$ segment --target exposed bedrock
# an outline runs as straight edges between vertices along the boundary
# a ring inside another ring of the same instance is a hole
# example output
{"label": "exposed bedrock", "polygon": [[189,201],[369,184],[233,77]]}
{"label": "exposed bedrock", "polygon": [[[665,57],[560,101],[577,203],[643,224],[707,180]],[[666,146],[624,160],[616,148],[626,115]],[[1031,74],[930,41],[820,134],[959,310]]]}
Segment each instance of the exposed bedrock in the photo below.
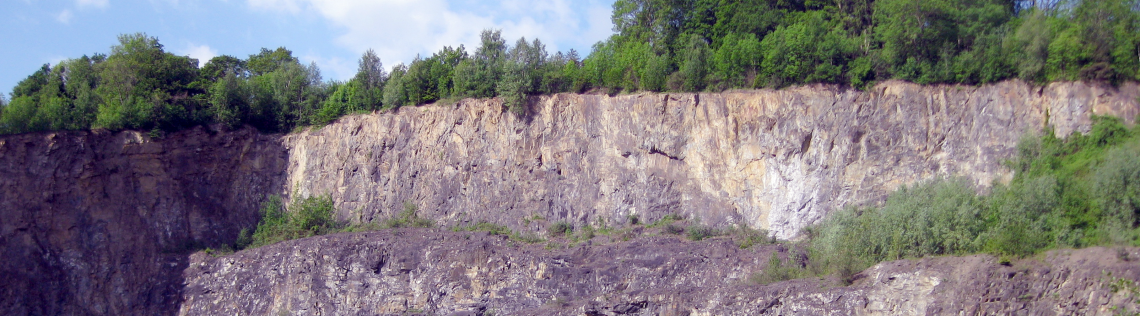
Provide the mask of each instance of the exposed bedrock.
{"label": "exposed bedrock", "polygon": [[780,238],[792,238],[801,229],[844,205],[879,200],[900,185],[943,175],[960,175],[972,178],[981,188],[1011,175],[1000,162],[1013,156],[1018,139],[1049,124],[1060,136],[1090,128],[1090,114],[1122,116],[1130,121],[1140,113],[1136,84],[1116,88],[1080,83],[1059,83],[1039,88],[1015,81],[979,87],[919,85],[890,81],[865,92],[816,85],[779,90],[736,91],[714,94],[560,95],[538,98],[523,117],[504,111],[496,100],[465,100],[452,106],[405,107],[393,113],[346,117],[325,128],[285,136],[283,142],[290,152],[286,193],[331,194],[343,218],[364,222],[394,215],[408,202],[419,206],[421,214],[448,224],[485,220],[525,230],[523,218],[538,215],[548,219],[595,223],[598,219],[619,223],[632,214],[649,221],[673,213],[699,217],[708,224],[741,224],[768,229]]}
{"label": "exposed bedrock", "polygon": [[[635,215],[647,222],[672,213],[698,218],[705,224],[741,224],[768,229],[780,238],[795,238],[799,229],[848,204],[878,201],[897,186],[942,175],[967,175],[981,188],[1010,176],[999,162],[1013,155],[1018,138],[1051,125],[1061,135],[1089,129],[1091,115],[1116,115],[1131,121],[1139,113],[1137,84],[1114,87],[1081,83],[1056,83],[1037,88],[1017,81],[977,87],[927,86],[887,81],[865,92],[818,85],[776,90],[734,91],[710,94],[558,95],[533,98],[524,116],[504,111],[498,100],[464,100],[455,104],[406,107],[390,112],[346,117],[323,128],[285,135],[266,135],[247,130],[220,132],[201,127],[156,138],[137,132],[63,132],[0,136],[0,283],[0,314],[48,314],[147,315],[176,313],[184,307],[187,268],[191,265],[187,250],[232,241],[241,229],[255,226],[258,204],[272,193],[288,197],[331,194],[341,219],[362,222],[391,217],[409,203],[444,227],[487,220],[516,230],[545,231],[544,224],[565,220],[578,225],[601,220],[613,225]],[[547,220],[529,223],[535,214]]]}
{"label": "exposed bedrock", "polygon": [[276,137],[245,131],[215,135],[198,128],[155,141],[137,133],[71,132],[9,136],[0,139],[0,315],[152,315],[173,313],[181,303],[182,271],[186,266],[188,249],[232,241],[243,227],[256,225],[258,204],[267,192],[279,189],[287,156]]}
{"label": "exposed bedrock", "polygon": [[751,273],[762,271],[771,253],[790,254],[778,245],[743,249],[724,237],[695,243],[669,235],[609,243],[609,237],[594,238],[593,243],[560,250],[546,250],[542,244],[522,244],[484,233],[459,233],[411,229],[400,230],[325,236],[286,242],[218,258],[196,254],[185,272],[187,283],[181,315],[671,315],[1103,315],[1136,310],[1136,294],[1127,289],[1113,290],[1120,280],[1138,280],[1140,253],[1136,248],[1063,250],[1002,266],[993,256],[942,257],[881,263],[856,275],[853,285],[841,286],[828,279],[812,278],[760,285],[748,280]]}

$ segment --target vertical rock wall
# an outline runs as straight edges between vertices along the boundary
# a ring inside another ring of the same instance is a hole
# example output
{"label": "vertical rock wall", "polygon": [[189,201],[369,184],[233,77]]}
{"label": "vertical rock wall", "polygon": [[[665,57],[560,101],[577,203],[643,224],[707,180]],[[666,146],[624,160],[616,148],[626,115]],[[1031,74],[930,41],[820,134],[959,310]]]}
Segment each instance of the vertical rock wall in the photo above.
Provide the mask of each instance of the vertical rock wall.
{"label": "vertical rock wall", "polygon": [[0,315],[148,315],[173,314],[181,303],[182,275],[190,250],[232,242],[242,228],[256,224],[257,205],[266,193],[279,190],[287,156],[275,136],[258,134],[249,130],[215,135],[198,128],[155,141],[136,132],[66,132],[17,135],[0,138],[0,258]]}
{"label": "vertical rock wall", "polygon": [[366,222],[392,216],[407,202],[419,206],[420,215],[436,218],[448,225],[485,220],[521,229],[541,230],[523,219],[534,216],[580,223],[623,222],[631,214],[648,221],[673,213],[696,216],[711,224],[742,224],[771,230],[777,237],[788,238],[842,205],[880,200],[900,185],[940,176],[961,175],[972,178],[981,188],[1010,176],[1000,162],[1013,156],[1018,139],[1050,125],[1061,135],[1089,129],[1091,114],[1133,118],[1140,113],[1135,83],[1118,88],[1078,83],[1058,83],[1039,88],[1015,81],[980,87],[924,86],[890,81],[865,92],[820,85],[777,90],[738,91],[712,94],[560,95],[537,98],[526,115],[505,114],[497,100],[464,100],[455,105],[407,107],[391,113],[347,117],[321,129],[284,136],[289,152],[288,193],[333,195],[343,218]]}
{"label": "vertical rock wall", "polygon": [[[1048,125],[1061,134],[1088,130],[1091,114],[1136,118],[1140,91],[1135,83],[1116,88],[1078,83],[1059,83],[1037,88],[1015,81],[980,87],[924,86],[889,81],[865,92],[818,86],[709,94],[559,95],[535,98],[524,116],[504,112],[497,100],[465,100],[453,105],[406,107],[394,112],[346,117],[324,128],[288,135],[263,135],[252,131],[212,132],[200,127],[154,140],[136,132],[63,132],[0,136],[0,273],[0,314],[172,314],[181,304],[188,250],[232,241],[240,230],[256,224],[258,203],[270,194],[297,195],[331,194],[342,218],[360,222],[389,218],[409,203],[444,226],[487,220],[519,230],[544,230],[535,223],[623,222],[632,214],[647,222],[675,212],[697,217],[710,224],[742,224],[769,229],[781,238],[793,238],[799,229],[846,204],[878,200],[900,185],[942,175],[965,175],[982,187],[1010,176],[999,163],[1012,155],[1018,138]],[[540,215],[545,221],[523,219]]]}

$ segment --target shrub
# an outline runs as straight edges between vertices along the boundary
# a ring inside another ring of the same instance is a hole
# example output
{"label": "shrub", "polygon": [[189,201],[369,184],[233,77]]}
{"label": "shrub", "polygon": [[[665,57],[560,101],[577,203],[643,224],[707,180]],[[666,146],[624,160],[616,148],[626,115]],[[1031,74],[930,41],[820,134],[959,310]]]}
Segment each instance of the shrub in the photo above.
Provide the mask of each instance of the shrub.
{"label": "shrub", "polygon": [[398,215],[383,221],[380,227],[387,228],[431,228],[435,227],[434,221],[426,218],[422,218],[418,216],[418,206],[405,200],[403,210]]}
{"label": "shrub", "polygon": [[571,234],[573,231],[573,227],[570,223],[563,221],[559,221],[554,224],[548,228],[549,235],[553,237],[564,236]]}
{"label": "shrub", "polygon": [[251,236],[249,246],[258,247],[288,240],[308,237],[330,233],[344,227],[343,223],[335,220],[334,215],[335,210],[331,197],[327,195],[297,199],[290,210],[286,208],[279,196],[271,196],[262,205],[261,211],[262,217],[256,229]]}
{"label": "shrub", "polygon": [[584,240],[588,240],[594,238],[595,236],[596,229],[591,225],[586,225],[582,228],[581,232],[581,236],[580,237]]}
{"label": "shrub", "polygon": [[663,229],[663,232],[670,234],[678,235],[682,233],[684,233],[684,228],[680,227],[671,223],[670,224],[666,224]]}
{"label": "shrub", "polygon": [[747,226],[742,226],[732,231],[732,234],[736,236],[736,244],[742,249],[747,249],[757,245],[764,245],[776,243],[776,237],[770,236],[768,230],[757,230]]}
{"label": "shrub", "polygon": [[1041,137],[1026,137],[1018,144],[1018,156],[1006,163],[1016,173],[1010,184],[996,184],[989,195],[978,195],[969,181],[961,178],[937,179],[902,188],[891,194],[883,205],[878,207],[852,207],[831,215],[820,224],[809,229],[812,263],[820,273],[834,272],[848,283],[856,270],[881,261],[937,255],[956,255],[983,252],[991,253],[1007,261],[1053,248],[1119,244],[1140,244],[1140,194],[1140,142],[1136,129],[1129,130],[1116,118],[1094,117],[1091,131],[1087,135],[1075,133],[1064,139],[1056,138],[1049,129]]}
{"label": "shrub", "polygon": [[540,243],[546,240],[532,233],[521,233],[515,232],[505,226],[483,221],[481,221],[475,224],[464,226],[457,226],[452,228],[452,231],[458,232],[463,231],[485,231],[492,235],[501,235],[508,236],[511,240],[528,243]]}
{"label": "shrub", "polygon": [[806,276],[806,270],[795,265],[790,265],[784,262],[779,257],[777,253],[773,252],[770,256],[766,267],[759,272],[752,275],[751,281],[761,284],[769,284],[799,278]]}
{"label": "shrub", "polygon": [[693,224],[686,229],[688,239],[692,241],[699,241],[711,237],[717,236],[720,233],[715,229],[707,225]]}

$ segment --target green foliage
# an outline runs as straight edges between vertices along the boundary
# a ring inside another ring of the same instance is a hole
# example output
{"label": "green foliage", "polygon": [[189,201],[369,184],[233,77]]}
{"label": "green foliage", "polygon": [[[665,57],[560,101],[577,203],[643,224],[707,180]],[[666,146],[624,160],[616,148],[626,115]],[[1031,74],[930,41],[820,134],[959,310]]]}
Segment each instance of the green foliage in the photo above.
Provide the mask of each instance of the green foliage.
{"label": "green foliage", "polygon": [[723,234],[720,231],[710,226],[699,224],[690,224],[685,230],[687,234],[687,238],[692,241],[699,241],[703,240],[707,238],[713,237]]}
{"label": "green foliage", "polygon": [[748,249],[754,246],[761,245],[773,244],[777,241],[775,237],[770,235],[767,230],[760,230],[754,229],[748,226],[742,226],[737,228],[736,228],[730,232],[733,236],[738,246],[742,249]]}
{"label": "green foliage", "polygon": [[766,267],[759,272],[752,275],[750,281],[761,284],[768,284],[810,276],[804,268],[792,262],[786,262],[779,257],[778,253],[773,252],[770,256]]}
{"label": "green foliage", "polygon": [[192,99],[180,97],[192,93],[190,86],[198,77],[197,61],[189,58],[166,53],[157,39],[141,33],[119,36],[119,45],[114,46],[107,60],[101,64],[100,85],[96,90],[104,103],[99,106],[93,126],[111,129],[137,129],[148,130],[154,128],[175,129],[194,124],[196,116],[194,112],[198,107],[192,103]]}
{"label": "green foliage", "polygon": [[566,236],[572,234],[574,229],[573,225],[568,222],[564,221],[559,221],[548,227],[548,234],[553,237]]}
{"label": "green foliage", "polygon": [[507,46],[505,40],[501,36],[501,30],[484,30],[481,34],[480,47],[477,48],[473,58],[461,62],[456,66],[454,82],[457,91],[456,95],[464,97],[474,97],[478,98],[491,97],[495,95],[498,83],[502,75],[503,64],[507,58]]}
{"label": "green foliage", "polygon": [[445,47],[434,54],[395,66],[387,75],[379,58],[371,49],[362,55],[356,76],[345,82],[323,82],[316,65],[302,65],[288,48],[264,49],[244,60],[231,56],[216,56],[199,70],[194,59],[165,52],[157,39],[141,34],[122,35],[109,56],[97,54],[42,67],[15,86],[0,115],[0,134],[41,131],[96,128],[149,130],[157,134],[201,124],[218,124],[231,129],[249,125],[268,132],[291,131],[303,126],[327,124],[343,115],[469,97],[482,98],[501,97],[506,109],[523,114],[529,96],[564,92],[711,91],[818,83],[842,84],[863,89],[881,80],[900,79],[925,84],[946,83],[981,84],[1016,78],[1039,84],[1051,81],[1090,80],[1114,83],[1140,80],[1140,11],[1135,0],[1088,0],[1031,2],[1004,0],[955,0],[801,1],[749,0],[618,0],[613,5],[614,35],[596,44],[584,59],[573,50],[550,55],[540,41],[520,39],[510,46],[499,30],[483,30],[478,47],[469,55],[464,47]]}
{"label": "green foliage", "polygon": [[271,196],[262,205],[261,211],[262,217],[249,242],[249,246],[258,247],[283,241],[320,235],[335,232],[346,226],[335,219],[335,211],[331,197],[326,195],[306,198],[294,201],[293,205],[287,209],[279,197]]}
{"label": "green foliage", "polygon": [[706,83],[706,76],[708,72],[708,61],[710,53],[709,47],[703,38],[694,34],[687,39],[688,44],[679,55],[679,68],[675,82],[679,83],[679,90],[694,92],[704,90]]}
{"label": "green foliage", "polygon": [[414,204],[408,201],[404,202],[403,210],[396,216],[383,221],[381,225],[382,228],[432,228],[436,226],[433,220],[426,218],[422,218],[418,216],[418,207]]}
{"label": "green foliage", "polygon": [[543,69],[548,57],[544,45],[537,39],[530,43],[521,37],[511,48],[503,65],[502,77],[497,87],[497,92],[504,100],[504,105],[513,112],[522,113],[526,96],[539,91],[543,78],[539,72]]}
{"label": "green foliage", "polygon": [[512,231],[508,227],[483,221],[479,222],[471,225],[453,227],[452,231],[458,232],[465,231],[485,231],[492,235],[499,235],[508,236],[511,240],[533,244],[543,242],[546,240],[534,234],[528,233],[520,233]]}
{"label": "green foliage", "polygon": [[848,273],[881,261],[937,255],[958,255],[983,252],[1006,258],[1023,257],[1054,248],[1120,244],[1140,246],[1140,197],[1140,163],[1136,158],[1140,153],[1140,128],[1127,129],[1118,118],[1094,117],[1091,131],[1087,134],[1075,133],[1064,139],[1056,138],[1050,129],[1041,137],[1026,137],[1018,145],[1018,156],[1007,163],[1016,174],[1009,184],[996,184],[988,195],[978,195],[969,181],[957,178],[938,179],[902,188],[892,194],[882,206],[849,208],[831,215],[821,224],[809,229],[812,262],[822,271]]}
{"label": "green foliage", "polygon": [[747,33],[742,34],[730,33],[722,39],[722,45],[713,53],[711,63],[713,71],[710,82],[717,91],[733,87],[742,87],[748,85],[756,75],[755,71],[760,66],[761,56],[761,45],[755,34]]}
{"label": "green foliage", "polygon": [[372,49],[368,49],[362,56],[359,62],[358,72],[352,81],[356,83],[359,87],[353,94],[352,105],[349,110],[352,111],[373,110],[380,107],[383,96],[383,88],[385,83],[388,79],[388,75],[384,69],[382,62]]}

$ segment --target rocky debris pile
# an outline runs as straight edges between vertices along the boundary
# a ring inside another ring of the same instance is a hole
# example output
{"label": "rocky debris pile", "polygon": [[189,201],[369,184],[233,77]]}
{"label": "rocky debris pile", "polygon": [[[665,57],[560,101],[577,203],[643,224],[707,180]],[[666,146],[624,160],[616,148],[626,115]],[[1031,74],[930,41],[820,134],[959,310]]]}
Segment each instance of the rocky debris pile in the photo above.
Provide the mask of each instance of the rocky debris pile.
{"label": "rocky debris pile", "polygon": [[610,236],[600,236],[567,248],[551,247],[549,243],[528,244],[484,232],[455,232],[426,229],[401,229],[362,233],[341,234],[295,240],[215,258],[202,253],[194,256],[184,274],[186,285],[181,315],[692,315],[893,315],[958,314],[1109,315],[1116,309],[1137,311],[1140,248],[1063,250],[1004,264],[992,256],[944,257],[881,263],[856,275],[853,285],[845,286],[828,277],[794,280],[761,285],[751,277],[764,269],[772,253],[785,257],[793,253],[782,243],[741,249],[732,237],[717,237],[693,242],[674,235],[652,233],[626,241]]}

